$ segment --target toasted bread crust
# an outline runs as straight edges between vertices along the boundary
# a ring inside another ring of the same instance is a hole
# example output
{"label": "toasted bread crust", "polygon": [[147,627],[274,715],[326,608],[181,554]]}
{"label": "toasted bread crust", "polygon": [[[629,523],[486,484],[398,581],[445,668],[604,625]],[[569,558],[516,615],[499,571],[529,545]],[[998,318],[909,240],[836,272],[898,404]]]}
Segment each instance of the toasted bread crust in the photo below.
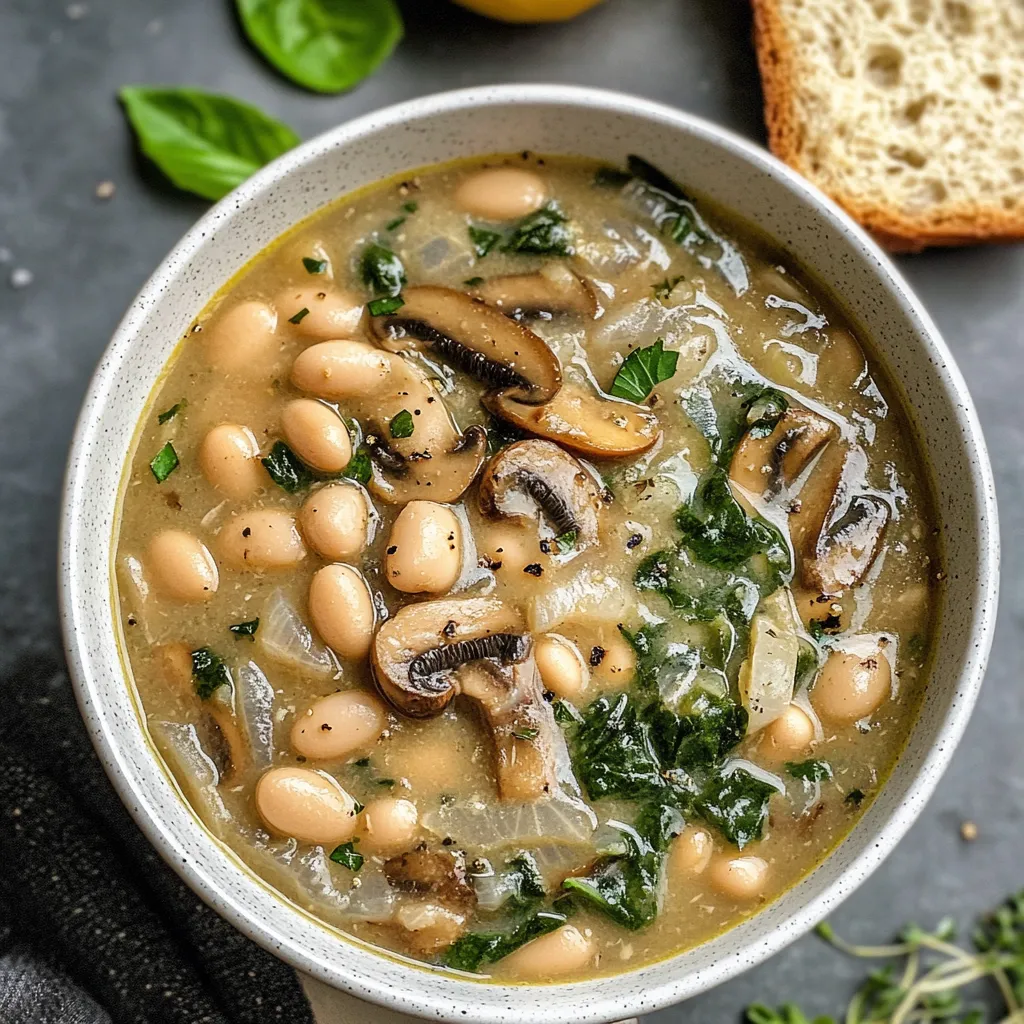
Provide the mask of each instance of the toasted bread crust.
{"label": "toasted bread crust", "polygon": [[792,42],[777,0],[752,0],[755,48],[762,81],[769,144],[773,153],[827,193],[886,248],[894,252],[916,252],[931,246],[953,246],[986,242],[1024,240],[1024,213],[1011,213],[999,207],[975,201],[966,201],[957,205],[944,204],[943,210],[923,210],[919,215],[911,216],[897,209],[859,201],[839,190],[826,188],[801,158],[807,126],[801,120],[796,103],[797,71]]}

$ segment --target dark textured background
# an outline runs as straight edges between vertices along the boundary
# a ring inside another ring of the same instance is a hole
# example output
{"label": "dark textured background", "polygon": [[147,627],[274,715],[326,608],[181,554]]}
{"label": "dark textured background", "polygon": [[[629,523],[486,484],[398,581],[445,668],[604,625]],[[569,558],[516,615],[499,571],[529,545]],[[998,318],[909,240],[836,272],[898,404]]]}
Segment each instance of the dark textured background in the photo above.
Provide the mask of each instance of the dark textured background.
{"label": "dark textured background", "polygon": [[[90,374],[125,307],[166,252],[206,207],[202,201],[168,190],[139,168],[114,95],[126,83],[184,83],[231,93],[260,105],[308,137],[362,112],[432,91],[505,81],[558,81],[620,89],[677,105],[764,142],[760,92],[750,40],[750,15],[746,0],[615,0],[565,26],[509,28],[465,13],[441,1],[404,2],[408,36],[386,67],[348,96],[319,98],[288,85],[243,44],[227,0],[96,0],[68,5],[56,0],[0,0],[0,669],[59,644],[54,576],[61,479],[70,432]],[[925,814],[891,858],[834,918],[842,933],[881,940],[910,917],[929,924],[946,912],[966,919],[1024,883],[1024,755],[1021,689],[1024,461],[1021,354],[1024,337],[1024,247],[933,252],[899,261],[943,331],[973,391],[990,446],[998,487],[1006,552],[999,627],[988,679],[963,746]],[[800,1000],[809,1012],[837,1011],[863,969],[807,937],[756,970],[699,999],[648,1018],[660,1024],[733,1022],[750,1001]],[[964,818],[977,822],[981,836],[969,845],[958,836]],[[16,289],[9,281],[16,267],[32,271],[32,284]],[[115,197],[99,201],[93,191],[103,179],[116,183]]]}

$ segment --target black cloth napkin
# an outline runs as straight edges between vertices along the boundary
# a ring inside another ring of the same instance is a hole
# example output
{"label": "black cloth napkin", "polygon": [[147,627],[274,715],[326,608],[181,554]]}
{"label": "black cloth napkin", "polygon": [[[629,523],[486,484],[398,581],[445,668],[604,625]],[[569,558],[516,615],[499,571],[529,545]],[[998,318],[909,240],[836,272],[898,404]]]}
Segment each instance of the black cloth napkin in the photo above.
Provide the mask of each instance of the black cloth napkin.
{"label": "black cloth napkin", "polygon": [[207,907],[162,861],[132,821],[106,777],[88,739],[64,669],[50,658],[34,657],[0,682],[0,1023],[11,1024],[313,1024],[313,1014],[293,970],[244,937]]}

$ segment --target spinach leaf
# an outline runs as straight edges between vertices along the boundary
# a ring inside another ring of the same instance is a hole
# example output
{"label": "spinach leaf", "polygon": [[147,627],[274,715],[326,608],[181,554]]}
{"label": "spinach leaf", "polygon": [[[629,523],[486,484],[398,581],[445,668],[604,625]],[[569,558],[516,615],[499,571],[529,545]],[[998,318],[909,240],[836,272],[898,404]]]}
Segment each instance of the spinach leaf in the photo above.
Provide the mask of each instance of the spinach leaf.
{"label": "spinach leaf", "polygon": [[230,671],[219,656],[208,647],[204,647],[191,652],[193,686],[201,700],[210,699],[216,689],[223,685],[230,685],[232,681]]}
{"label": "spinach leaf", "polygon": [[530,908],[546,897],[546,891],[541,872],[533,856],[526,852],[520,852],[508,861],[505,876],[505,882],[510,892],[503,905],[505,907],[525,910]]}
{"label": "spinach leaf", "polygon": [[379,316],[392,314],[402,307],[405,303],[403,297],[399,296],[372,299],[368,304],[368,309],[371,316]]}
{"label": "spinach leaf", "polygon": [[236,637],[248,637],[254,641],[256,633],[261,619],[257,618],[235,624],[229,625],[229,631],[233,633]]}
{"label": "spinach leaf", "polygon": [[172,443],[168,441],[160,450],[149,463],[152,474],[158,483],[163,483],[179,465],[179,460]]}
{"label": "spinach leaf", "polygon": [[128,86],[121,89],[119,95],[142,150],[177,187],[211,200],[220,199],[265,164],[298,144],[299,138],[292,130],[254,107],[229,97],[181,87]]}
{"label": "spinach leaf", "polygon": [[363,252],[360,262],[360,270],[363,281],[373,292],[376,296],[391,297],[398,296],[407,279],[402,262],[393,251],[377,243],[371,243]]}
{"label": "spinach leaf", "polygon": [[754,438],[763,438],[771,434],[782,417],[789,408],[789,400],[783,393],[774,388],[765,388],[757,397],[747,403],[747,418],[748,434]]}
{"label": "spinach leaf", "polygon": [[738,567],[756,554],[765,554],[770,564],[780,576],[789,574],[791,567],[789,549],[778,530],[765,521],[749,517],[733,495],[725,469],[713,466],[704,474],[691,501],[676,512],[676,522],[684,537],[684,542],[697,558],[709,565],[726,569]]}
{"label": "spinach leaf", "polygon": [[602,166],[596,172],[594,178],[594,184],[600,187],[619,189],[623,188],[633,180],[633,174],[618,168]]}
{"label": "spinach leaf", "polygon": [[812,759],[802,762],[787,762],[785,766],[786,770],[791,777],[808,782],[820,782],[833,778],[833,770],[831,765],[828,761],[817,759]]}
{"label": "spinach leaf", "polygon": [[653,221],[658,231],[678,244],[686,246],[709,240],[706,230],[702,227],[694,204],[678,184],[651,164],[636,155],[629,155],[627,165],[634,178],[628,188],[634,200]]}
{"label": "spinach leaf", "polygon": [[468,231],[477,258],[483,258],[500,242],[502,237],[499,232],[470,225]]}
{"label": "spinach leaf", "polygon": [[399,412],[390,420],[389,429],[392,438],[401,439],[410,437],[414,432],[414,422],[412,414],[406,408]]}
{"label": "spinach leaf", "polygon": [[267,60],[289,79],[314,92],[333,93],[349,89],[374,71],[390,54],[403,35],[402,19],[394,0],[236,0],[239,16],[246,35]]}
{"label": "spinach leaf", "polygon": [[690,698],[685,706],[677,713],[662,705],[655,706],[649,714],[652,741],[662,764],[668,768],[680,770],[691,776],[720,762],[745,736],[748,722],[748,713],[744,707],[728,699],[699,689]]}
{"label": "spinach leaf", "polygon": [[174,418],[178,413],[187,407],[187,401],[183,399],[158,415],[158,422],[161,426]]}
{"label": "spinach leaf", "polygon": [[463,936],[450,946],[443,956],[444,963],[452,969],[473,972],[478,971],[483,965],[501,960],[531,940],[556,930],[566,923],[567,915],[551,910],[539,910],[522,920],[506,932],[471,932]]}
{"label": "spinach leaf", "polygon": [[778,791],[776,787],[741,768],[735,768],[727,772],[720,772],[711,778],[704,786],[696,801],[696,808],[702,817],[717,828],[725,838],[741,849],[750,842],[761,838],[768,815],[770,796]]}
{"label": "spinach leaf", "polygon": [[567,228],[568,219],[556,202],[550,202],[546,206],[522,219],[512,230],[502,247],[503,252],[549,256],[570,256],[574,254],[571,231]]}
{"label": "spinach leaf", "polygon": [[671,378],[676,370],[679,354],[673,351],[664,352],[664,341],[660,337],[655,343],[647,348],[637,349],[630,353],[618,371],[611,385],[610,392],[612,396],[638,403],[645,401],[651,393],[656,385]]}
{"label": "spinach leaf", "polygon": [[330,854],[330,860],[354,872],[358,872],[364,864],[364,856],[356,852],[354,845],[359,840],[353,840],[337,846]]}
{"label": "spinach leaf", "polygon": [[270,452],[261,462],[274,482],[288,493],[293,493],[311,484],[314,478],[312,473],[284,441],[278,440],[273,445]]}
{"label": "spinach leaf", "polygon": [[574,767],[591,800],[610,798],[641,801],[663,798],[668,783],[663,776],[651,734],[651,726],[634,696],[627,692],[614,696],[603,696],[594,701],[583,713],[583,721],[577,728],[572,749]]}

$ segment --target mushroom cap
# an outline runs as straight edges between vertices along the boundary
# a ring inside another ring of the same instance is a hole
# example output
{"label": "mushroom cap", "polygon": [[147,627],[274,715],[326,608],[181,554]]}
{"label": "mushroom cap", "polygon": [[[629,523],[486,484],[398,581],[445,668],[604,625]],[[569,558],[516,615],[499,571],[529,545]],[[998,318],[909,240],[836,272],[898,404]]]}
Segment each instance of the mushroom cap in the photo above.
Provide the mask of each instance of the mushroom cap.
{"label": "mushroom cap", "polygon": [[[457,671],[467,661],[466,654],[477,654],[477,658],[499,656],[503,653],[524,654],[505,638],[525,636],[523,617],[513,608],[494,598],[469,598],[421,602],[404,606],[378,630],[372,649],[372,669],[379,689],[398,710],[412,717],[428,717],[440,713],[459,691]],[[446,650],[459,659],[453,664],[444,665],[444,655],[431,657],[431,652]],[[428,672],[416,671],[424,664]],[[474,648],[467,645],[478,641]],[[496,654],[488,653],[493,646]]]}
{"label": "mushroom cap", "polygon": [[577,459],[552,442],[538,439],[529,439],[514,443],[500,450],[488,463],[479,485],[479,503],[484,514],[503,517],[527,518],[539,523],[542,516],[548,520],[556,537],[573,532],[578,550],[593,544],[598,540],[599,513],[602,506],[601,491],[592,476]]}
{"label": "mushroom cap", "polygon": [[637,405],[608,396],[576,384],[564,384],[554,397],[543,405],[529,405],[519,401],[511,392],[493,393],[484,396],[483,403],[490,412],[525,431],[551,440],[586,455],[609,458],[637,455],[653,446],[660,435],[658,419],[653,413]]}
{"label": "mushroom cap", "polygon": [[598,303],[593,290],[589,283],[561,264],[552,264],[535,273],[497,276],[486,280],[471,292],[506,315],[521,315],[573,313],[592,320],[598,314]]}
{"label": "mushroom cap", "polygon": [[381,344],[392,353],[429,348],[440,358],[498,390],[505,391],[527,404],[542,403],[553,397],[561,385],[561,370],[558,358],[542,338],[480,300],[457,290],[436,286],[416,286],[402,292],[403,306],[392,315],[372,318],[372,327]]}

